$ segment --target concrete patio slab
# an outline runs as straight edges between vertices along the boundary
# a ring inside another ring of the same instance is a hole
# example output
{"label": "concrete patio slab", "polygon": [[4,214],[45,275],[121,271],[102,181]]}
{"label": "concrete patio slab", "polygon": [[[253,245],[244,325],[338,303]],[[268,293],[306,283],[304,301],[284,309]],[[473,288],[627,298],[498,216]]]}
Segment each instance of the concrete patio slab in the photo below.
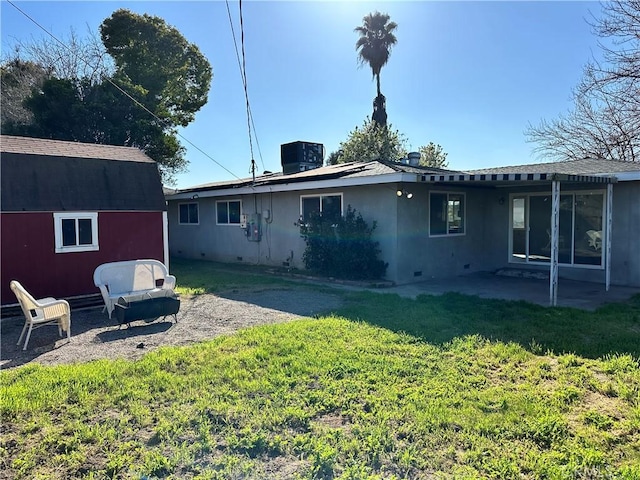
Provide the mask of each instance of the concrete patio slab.
{"label": "concrete patio slab", "polygon": [[[448,292],[453,292],[487,298],[510,300],[521,300],[549,307],[549,281],[535,278],[518,278],[501,276],[486,272],[467,275],[429,280],[414,284],[373,289],[373,291],[382,292],[396,293],[402,296],[414,298],[421,294],[436,295],[441,295]],[[557,306],[570,307],[587,310],[594,310],[608,303],[614,303],[628,301],[634,294],[640,294],[640,288],[612,286],[609,291],[601,284],[560,279],[558,291]]]}

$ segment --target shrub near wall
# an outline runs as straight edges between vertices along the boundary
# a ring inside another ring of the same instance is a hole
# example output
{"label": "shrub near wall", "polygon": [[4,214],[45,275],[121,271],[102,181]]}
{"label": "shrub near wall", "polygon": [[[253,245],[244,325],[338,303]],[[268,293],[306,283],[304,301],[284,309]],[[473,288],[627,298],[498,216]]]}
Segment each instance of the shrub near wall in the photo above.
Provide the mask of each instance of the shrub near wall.
{"label": "shrub near wall", "polygon": [[306,269],[319,274],[344,279],[362,280],[378,279],[384,276],[388,264],[379,258],[380,251],[378,242],[373,241],[371,237],[376,227],[375,221],[369,226],[359,213],[349,205],[344,216],[337,219],[333,218],[325,218],[320,214],[315,214],[305,223],[301,224],[301,234],[307,244],[302,258]]}

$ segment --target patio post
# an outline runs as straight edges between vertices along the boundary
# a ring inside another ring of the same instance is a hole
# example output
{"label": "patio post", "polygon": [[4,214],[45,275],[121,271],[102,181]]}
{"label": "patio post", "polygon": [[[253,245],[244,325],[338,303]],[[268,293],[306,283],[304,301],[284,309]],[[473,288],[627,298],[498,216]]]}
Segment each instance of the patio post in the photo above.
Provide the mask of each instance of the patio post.
{"label": "patio post", "polygon": [[613,183],[608,183],[607,186],[606,213],[605,235],[604,239],[605,251],[605,281],[606,291],[609,291],[610,287],[611,259],[611,242],[612,220]]}
{"label": "patio post", "polygon": [[556,306],[557,302],[558,280],[558,249],[559,227],[559,214],[560,192],[560,182],[554,179],[552,182],[552,203],[551,226],[551,247],[550,270],[550,306]]}

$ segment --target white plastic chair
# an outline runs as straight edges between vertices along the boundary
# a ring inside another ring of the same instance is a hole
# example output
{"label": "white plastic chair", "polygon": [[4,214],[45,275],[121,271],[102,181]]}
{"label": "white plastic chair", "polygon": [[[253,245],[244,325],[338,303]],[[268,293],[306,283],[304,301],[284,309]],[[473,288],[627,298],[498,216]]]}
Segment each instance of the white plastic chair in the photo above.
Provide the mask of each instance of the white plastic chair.
{"label": "white plastic chair", "polygon": [[597,251],[602,249],[602,232],[594,230],[587,230],[586,234],[588,238],[589,246],[595,248],[593,249]]}
{"label": "white plastic chair", "polygon": [[60,337],[64,335],[61,333],[65,330],[70,341],[71,331],[70,307],[67,301],[49,297],[37,300],[29,294],[19,282],[14,280],[10,282],[10,287],[16,296],[19,302],[25,317],[25,324],[23,328],[17,344],[19,346],[26,331],[27,333],[23,349],[26,350],[27,346],[32,330],[46,325],[57,324]]}

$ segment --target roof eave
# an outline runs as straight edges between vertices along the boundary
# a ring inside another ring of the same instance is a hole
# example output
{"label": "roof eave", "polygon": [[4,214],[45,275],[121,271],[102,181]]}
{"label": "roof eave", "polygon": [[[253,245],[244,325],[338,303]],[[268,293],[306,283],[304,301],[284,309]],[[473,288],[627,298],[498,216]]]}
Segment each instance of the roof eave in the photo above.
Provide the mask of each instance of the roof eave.
{"label": "roof eave", "polygon": [[414,183],[418,181],[417,175],[408,173],[399,172],[389,174],[354,177],[326,179],[307,181],[297,181],[286,183],[241,186],[197,191],[184,191],[166,196],[167,201],[201,198],[219,197],[266,193],[279,192],[285,192],[305,190],[313,190],[382,184],[397,183]]}
{"label": "roof eave", "polygon": [[513,184],[529,182],[538,182],[547,183],[552,181],[556,181],[578,183],[615,183],[617,180],[616,175],[582,175],[564,174],[551,172],[549,173],[512,173],[490,174],[451,174],[419,175],[419,181],[429,183],[491,183],[504,182]]}

